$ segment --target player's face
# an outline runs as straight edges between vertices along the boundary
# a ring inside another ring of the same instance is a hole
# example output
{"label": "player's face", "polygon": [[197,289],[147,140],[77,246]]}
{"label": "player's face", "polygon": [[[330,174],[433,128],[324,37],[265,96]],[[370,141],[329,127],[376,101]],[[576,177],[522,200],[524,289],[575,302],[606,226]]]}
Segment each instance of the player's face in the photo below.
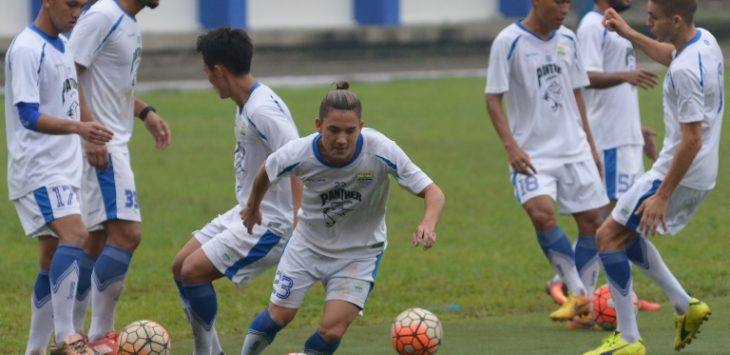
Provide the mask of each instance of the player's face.
{"label": "player's face", "polygon": [[44,11],[48,11],[49,16],[54,29],[61,33],[71,30],[75,25],[87,0],[48,0],[43,3]]}
{"label": "player's face", "polygon": [[538,16],[543,25],[552,30],[557,29],[562,25],[568,13],[571,2],[570,0],[534,0],[533,3]]}
{"label": "player's face", "polygon": [[221,66],[217,65],[210,67],[203,63],[204,70],[206,74],[208,80],[222,99],[230,97],[230,92],[229,88],[225,79],[225,74]]}
{"label": "player's face", "polygon": [[329,111],[325,118],[316,118],[315,123],[317,130],[321,135],[321,139],[318,148],[320,153],[325,160],[333,165],[339,166],[348,163],[354,155],[356,150],[358,137],[363,126],[363,121],[359,119],[354,111],[350,110],[341,110],[336,109]]}
{"label": "player's face", "polygon": [[143,5],[152,9],[154,9],[159,6],[159,0],[137,0]]}
{"label": "player's face", "polygon": [[618,12],[622,12],[630,8],[631,6],[632,1],[630,0],[609,0],[609,6]]}
{"label": "player's face", "polygon": [[659,5],[652,1],[648,1],[648,9],[647,24],[649,29],[658,41],[665,42],[672,42],[676,34],[674,23],[672,16],[667,16],[664,10]]}

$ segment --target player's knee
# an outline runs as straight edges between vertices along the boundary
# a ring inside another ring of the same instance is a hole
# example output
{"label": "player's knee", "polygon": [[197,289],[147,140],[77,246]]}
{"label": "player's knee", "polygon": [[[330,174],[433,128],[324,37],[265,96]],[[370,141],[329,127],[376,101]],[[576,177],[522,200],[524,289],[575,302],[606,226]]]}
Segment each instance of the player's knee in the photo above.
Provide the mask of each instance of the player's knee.
{"label": "player's knee", "polygon": [[187,255],[183,255],[179,252],[174,259],[171,266],[171,270],[175,279],[178,280],[182,280],[182,269],[183,263]]}
{"label": "player's knee", "polygon": [[531,214],[531,219],[534,226],[538,231],[547,231],[552,230],[556,226],[556,222],[555,218],[553,214],[540,211]]}
{"label": "player's knee", "polygon": [[612,234],[609,227],[602,225],[597,228],[596,234],[596,245],[599,252],[611,250],[614,243],[612,239]]}
{"label": "player's knee", "polygon": [[347,328],[347,326],[336,325],[327,327],[321,326],[318,328],[318,332],[321,337],[328,343],[333,343],[342,339]]}
{"label": "player's knee", "polygon": [[109,240],[108,242],[116,247],[132,252],[137,248],[141,241],[142,236],[141,233],[141,229],[138,223],[125,223],[123,227],[116,229],[113,233],[109,233]]}

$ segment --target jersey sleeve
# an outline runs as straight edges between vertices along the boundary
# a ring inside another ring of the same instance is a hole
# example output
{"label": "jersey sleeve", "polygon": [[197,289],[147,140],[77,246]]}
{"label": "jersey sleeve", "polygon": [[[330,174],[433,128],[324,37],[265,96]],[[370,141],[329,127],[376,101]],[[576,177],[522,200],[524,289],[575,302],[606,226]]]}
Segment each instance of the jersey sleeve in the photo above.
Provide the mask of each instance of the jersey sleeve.
{"label": "jersey sleeve", "polygon": [[118,20],[116,23],[103,13],[95,11],[90,11],[83,15],[73,30],[69,39],[69,43],[76,63],[88,68],[94,60],[105,42],[111,35],[116,26],[118,26]]}
{"label": "jersey sleeve", "polygon": [[417,165],[413,163],[403,150],[393,141],[388,139],[382,139],[387,148],[383,151],[383,155],[376,156],[386,167],[391,175],[395,177],[399,185],[414,195],[421,193],[425,188],[433,182]]}
{"label": "jersey sleeve", "polygon": [[281,178],[294,175],[297,173],[296,169],[301,162],[299,153],[302,152],[304,143],[302,138],[289,142],[268,156],[265,162],[265,169],[270,182],[273,184],[277,182]]}
{"label": "jersey sleeve", "polygon": [[487,72],[485,93],[494,94],[504,93],[509,90],[510,64],[514,50],[520,39],[519,35],[510,43],[506,37],[502,36],[498,36],[493,43],[490,50],[489,61]]}
{"label": "jersey sleeve", "polygon": [[671,72],[672,84],[677,92],[677,97],[678,119],[680,123],[688,123],[702,121],[704,117],[704,98],[701,77],[702,73],[686,68],[680,68]]}
{"label": "jersey sleeve", "polygon": [[12,74],[11,90],[13,91],[13,105],[23,102],[28,103],[40,103],[39,81],[42,70],[41,66],[42,64],[41,57],[38,52],[28,47],[20,46],[12,49],[9,58],[9,64]]}
{"label": "jersey sleeve", "polygon": [[295,125],[289,120],[287,115],[278,108],[269,105],[260,107],[252,114],[250,119],[253,126],[269,149],[273,152],[286,144],[286,143],[299,137],[298,132]]}
{"label": "jersey sleeve", "polygon": [[607,30],[602,26],[597,26],[590,24],[585,24],[579,28],[577,33],[578,39],[578,54],[587,72],[604,72],[603,53],[603,47],[604,47],[607,34]]}

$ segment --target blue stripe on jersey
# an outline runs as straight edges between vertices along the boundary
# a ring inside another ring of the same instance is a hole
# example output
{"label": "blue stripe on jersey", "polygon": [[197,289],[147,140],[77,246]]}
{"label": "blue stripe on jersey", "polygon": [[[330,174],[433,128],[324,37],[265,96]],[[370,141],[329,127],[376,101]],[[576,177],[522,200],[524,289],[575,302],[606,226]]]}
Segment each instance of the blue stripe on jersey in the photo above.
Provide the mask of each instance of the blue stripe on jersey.
{"label": "blue stripe on jersey", "polygon": [[517,173],[515,172],[512,173],[511,182],[514,188],[514,195],[518,203],[522,204],[520,197],[519,189],[517,187]]}
{"label": "blue stripe on jersey", "polygon": [[33,191],[34,196],[37,204],[46,224],[51,223],[54,219],[53,212],[49,196],[46,187],[42,187]]}
{"label": "blue stripe on jersey", "polygon": [[266,141],[267,139],[267,138],[264,134],[259,131],[257,127],[254,123],[250,118],[247,118],[247,120],[252,127],[256,130],[258,134],[262,139]]}
{"label": "blue stripe on jersey", "polygon": [[379,159],[387,165],[389,169],[391,169],[394,173],[395,177],[398,178],[398,171],[397,166],[395,163],[384,157],[379,155],[376,155]]}
{"label": "blue stripe on jersey", "polygon": [[634,231],[638,231],[639,224],[642,216],[636,214],[637,209],[640,207],[644,200],[654,195],[658,189],[661,184],[661,180],[656,179],[652,183],[651,187],[638,201],[631,215],[626,224],[626,227]]}
{"label": "blue stripe on jersey", "polygon": [[518,35],[513,41],[510,48],[507,58],[507,60],[510,60],[518,42],[520,39],[522,35]]}
{"label": "blue stripe on jersey", "polygon": [[107,220],[112,220],[117,219],[117,215],[116,186],[113,165],[113,160],[111,154],[108,155],[108,166],[106,170],[96,169],[98,184],[99,182],[100,189],[106,212]]}
{"label": "blue stripe on jersey", "polygon": [[616,184],[617,176],[617,148],[613,148],[611,149],[604,150],[604,158],[603,160],[604,166],[606,191],[608,196],[609,200],[616,200],[617,198],[616,194],[617,188]]}
{"label": "blue stripe on jersey", "polygon": [[543,39],[542,37],[528,29],[522,25],[522,20],[520,20],[515,23],[518,27],[532,35],[538,39],[545,42],[549,41],[555,36],[556,32],[555,30],[551,31],[547,39]]}
{"label": "blue stripe on jersey", "polygon": [[382,259],[383,254],[382,250],[376,257],[376,259],[375,266],[371,275],[374,281],[370,283],[370,287],[368,293],[368,297],[374,288],[375,280],[378,274],[379,266],[380,263]]}
{"label": "blue stripe on jersey", "polygon": [[281,238],[269,230],[267,230],[261,237],[258,242],[254,245],[248,253],[247,256],[238,260],[231,266],[226,269],[225,276],[232,279],[239,270],[263,258],[278,244]]}
{"label": "blue stripe on jersey", "polygon": [[356,160],[359,156],[361,152],[364,141],[362,134],[358,135],[358,139],[355,153],[352,158],[352,159],[345,164],[341,166],[336,166],[332,165],[323,158],[320,153],[318,146],[318,144],[321,140],[321,134],[319,134],[312,140],[312,147],[313,153],[315,157],[319,162],[328,167],[337,168],[341,168],[347,166]]}
{"label": "blue stripe on jersey", "polygon": [[110,30],[103,39],[100,43],[95,50],[95,51],[99,51],[101,48],[103,46],[113,33],[119,26],[124,17],[124,15],[120,15],[120,16],[113,25]]}
{"label": "blue stripe on jersey", "polygon": [[54,37],[47,34],[40,29],[33,23],[29,27],[29,28],[40,35],[47,43],[49,43],[60,52],[63,53],[65,52],[65,47],[62,40],[57,36]]}
{"label": "blue stripe on jersey", "polygon": [[136,22],[136,21],[135,17],[128,13],[123,6],[122,7],[120,3],[119,5],[119,0],[114,0],[115,3],[124,14],[128,16],[133,20]]}
{"label": "blue stripe on jersey", "polygon": [[604,29],[601,44],[601,50],[603,50],[605,46],[608,33],[608,31],[605,27]]}
{"label": "blue stripe on jersey", "polygon": [[257,81],[252,85],[252,86],[249,91],[249,96],[258,88],[261,86],[261,83]]}
{"label": "blue stripe on jersey", "polygon": [[280,172],[278,173],[277,177],[279,177],[287,173],[297,167],[300,163],[301,162],[297,162],[297,163],[291,165],[285,168]]}
{"label": "blue stripe on jersey", "polygon": [[37,74],[39,74],[39,76],[38,80],[40,81],[40,74],[42,70],[43,63],[45,59],[45,50],[47,43],[44,43],[42,46],[38,69],[37,70]]}
{"label": "blue stripe on jersey", "polygon": [[704,68],[701,54],[702,53],[698,52],[698,59],[699,73],[700,85],[703,89],[704,87]]}

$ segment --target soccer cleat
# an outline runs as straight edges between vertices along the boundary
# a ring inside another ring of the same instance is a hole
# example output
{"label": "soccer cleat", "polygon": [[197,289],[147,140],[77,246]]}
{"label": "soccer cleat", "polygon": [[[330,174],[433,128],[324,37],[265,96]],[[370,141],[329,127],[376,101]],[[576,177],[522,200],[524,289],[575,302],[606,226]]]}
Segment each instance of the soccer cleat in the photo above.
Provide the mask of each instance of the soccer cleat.
{"label": "soccer cleat", "polygon": [[110,331],[103,337],[94,341],[90,341],[88,345],[94,352],[94,355],[117,355],[118,351],[118,333],[114,331]]}
{"label": "soccer cleat", "polygon": [[628,343],[622,339],[618,331],[614,331],[613,333],[605,338],[600,346],[593,350],[584,353],[583,355],[646,355],[646,347],[645,347],[642,339],[640,339],[634,343]]}
{"label": "soccer cleat", "polygon": [[709,306],[695,298],[691,298],[689,302],[689,307],[687,311],[684,315],[675,317],[675,323],[676,333],[674,343],[674,349],[678,351],[691,343],[692,339],[696,339],[700,327],[704,321],[708,320],[711,313]]}
{"label": "soccer cleat", "polygon": [[596,323],[594,318],[592,314],[590,313],[583,315],[574,317],[567,325],[569,329],[580,330],[604,330],[600,325]]}
{"label": "soccer cleat", "polygon": [[563,282],[559,279],[555,280],[551,279],[545,287],[545,291],[553,300],[553,301],[559,305],[561,305],[565,302],[568,293],[567,288]]}
{"label": "soccer cleat", "polygon": [[94,355],[93,351],[88,347],[85,339],[82,335],[78,334],[74,334],[67,337],[62,341],[52,346],[50,353],[52,355]]}
{"label": "soccer cleat", "polygon": [[591,297],[583,296],[575,296],[570,292],[566,300],[560,308],[550,314],[550,318],[554,321],[570,321],[576,316],[587,314],[591,313],[592,306]]}

